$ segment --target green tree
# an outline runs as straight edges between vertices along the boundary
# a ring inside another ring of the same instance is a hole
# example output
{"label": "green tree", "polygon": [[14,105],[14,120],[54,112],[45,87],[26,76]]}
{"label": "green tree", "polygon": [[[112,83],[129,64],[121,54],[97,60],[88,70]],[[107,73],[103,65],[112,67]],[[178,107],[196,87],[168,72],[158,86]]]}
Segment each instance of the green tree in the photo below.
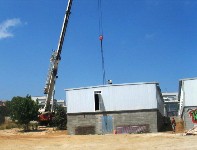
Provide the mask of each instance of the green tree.
{"label": "green tree", "polygon": [[[9,105],[10,101],[7,101],[5,102],[5,106],[0,106],[0,124],[1,124],[5,122],[5,118],[6,116],[9,116],[10,113],[9,113],[9,107],[8,106]],[[8,105],[7,105],[8,104]]]}
{"label": "green tree", "polygon": [[4,123],[5,119],[6,111],[6,107],[4,106],[0,106],[0,124]]}
{"label": "green tree", "polygon": [[5,112],[5,116],[10,116],[10,113],[11,101],[6,101],[5,104],[6,109]]}
{"label": "green tree", "polygon": [[11,117],[13,120],[17,120],[18,124],[23,125],[24,129],[24,130],[28,130],[29,125],[28,127],[30,121],[35,120],[37,120],[38,112],[38,106],[36,102],[31,99],[31,96],[27,95],[26,97],[18,97],[20,96],[14,97],[12,99],[9,107]]}
{"label": "green tree", "polygon": [[53,118],[53,125],[57,127],[58,129],[63,130],[61,129],[66,129],[67,119],[67,115],[65,110],[64,107],[60,106],[56,106],[55,110],[55,114]]}

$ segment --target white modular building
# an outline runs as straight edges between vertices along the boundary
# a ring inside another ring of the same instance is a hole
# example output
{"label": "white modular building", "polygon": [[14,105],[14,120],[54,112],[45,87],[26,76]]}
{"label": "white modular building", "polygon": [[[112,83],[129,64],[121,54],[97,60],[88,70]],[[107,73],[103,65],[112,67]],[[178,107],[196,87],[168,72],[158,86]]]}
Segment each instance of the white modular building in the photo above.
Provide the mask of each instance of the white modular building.
{"label": "white modular building", "polygon": [[197,125],[197,78],[189,78],[187,79],[183,79],[179,81],[179,101],[180,101],[179,116],[180,114],[184,122],[185,129],[190,129]]}
{"label": "white modular building", "polygon": [[116,84],[111,84],[99,86],[85,87],[80,88],[66,89],[67,113],[67,126],[69,134],[95,134],[112,133],[115,129],[118,133],[139,132],[156,132],[160,130],[163,124],[164,108],[164,104],[160,88],[158,83],[154,82],[149,82],[145,83],[138,83]]}

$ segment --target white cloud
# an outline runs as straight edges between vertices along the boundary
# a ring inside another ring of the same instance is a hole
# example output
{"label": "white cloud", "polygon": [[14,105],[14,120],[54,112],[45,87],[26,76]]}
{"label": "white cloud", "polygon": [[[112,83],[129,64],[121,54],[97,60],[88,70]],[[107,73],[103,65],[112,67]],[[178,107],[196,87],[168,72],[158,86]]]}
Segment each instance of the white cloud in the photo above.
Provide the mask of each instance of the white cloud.
{"label": "white cloud", "polygon": [[10,28],[16,27],[17,26],[21,24],[21,20],[18,18],[12,18],[14,19],[9,19],[4,21],[1,23],[0,24],[0,39],[9,38],[7,37],[12,37],[15,35],[11,32]]}

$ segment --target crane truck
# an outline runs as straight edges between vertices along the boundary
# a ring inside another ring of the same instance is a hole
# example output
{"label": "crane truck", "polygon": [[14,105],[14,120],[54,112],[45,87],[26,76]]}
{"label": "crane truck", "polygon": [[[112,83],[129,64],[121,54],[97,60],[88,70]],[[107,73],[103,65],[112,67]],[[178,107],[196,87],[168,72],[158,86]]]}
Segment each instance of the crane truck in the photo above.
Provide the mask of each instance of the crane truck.
{"label": "crane truck", "polygon": [[58,44],[57,50],[53,51],[52,55],[50,59],[50,64],[47,77],[46,84],[44,88],[44,94],[46,94],[46,98],[44,107],[39,109],[40,115],[38,116],[39,122],[43,124],[47,124],[52,121],[52,119],[54,112],[54,103],[55,85],[56,79],[58,78],[57,74],[58,70],[58,66],[59,62],[61,59],[61,55],[64,39],[68,23],[70,14],[71,14],[71,10],[72,2],[74,0],[68,0],[67,8],[66,11],[62,27]]}

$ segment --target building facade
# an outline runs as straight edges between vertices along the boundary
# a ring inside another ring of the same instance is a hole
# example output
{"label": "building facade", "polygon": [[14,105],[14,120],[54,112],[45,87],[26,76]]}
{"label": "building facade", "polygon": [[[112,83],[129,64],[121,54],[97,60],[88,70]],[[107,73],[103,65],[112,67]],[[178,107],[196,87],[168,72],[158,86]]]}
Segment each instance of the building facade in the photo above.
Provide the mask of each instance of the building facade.
{"label": "building facade", "polygon": [[67,129],[69,134],[98,134],[113,133],[114,131],[118,133],[125,133],[148,132],[157,132],[161,129],[163,124],[164,108],[164,104],[159,85],[158,83],[154,83],[143,83],[115,84],[106,85],[100,86],[79,88],[73,89],[66,89],[67,111]]}
{"label": "building facade", "polygon": [[[46,96],[32,96],[32,98],[31,96],[32,100],[37,101],[40,108],[44,108],[46,101]],[[66,110],[66,105],[65,100],[58,100],[54,99],[54,105],[58,105],[64,107]],[[50,104],[52,104],[52,101],[50,101]]]}
{"label": "building facade", "polygon": [[164,110],[167,117],[169,117],[178,116],[179,108],[178,93],[174,92],[173,93],[165,92],[167,93],[162,93],[163,98],[164,102]]}
{"label": "building facade", "polygon": [[179,114],[183,120],[184,122],[184,126],[186,130],[190,129],[197,125],[197,78],[190,78],[186,79],[183,79],[179,81],[179,96],[178,96],[180,103]]}
{"label": "building facade", "polygon": [[41,108],[45,106],[46,96],[33,96],[30,98],[36,102],[37,100],[39,107],[41,107]]}

